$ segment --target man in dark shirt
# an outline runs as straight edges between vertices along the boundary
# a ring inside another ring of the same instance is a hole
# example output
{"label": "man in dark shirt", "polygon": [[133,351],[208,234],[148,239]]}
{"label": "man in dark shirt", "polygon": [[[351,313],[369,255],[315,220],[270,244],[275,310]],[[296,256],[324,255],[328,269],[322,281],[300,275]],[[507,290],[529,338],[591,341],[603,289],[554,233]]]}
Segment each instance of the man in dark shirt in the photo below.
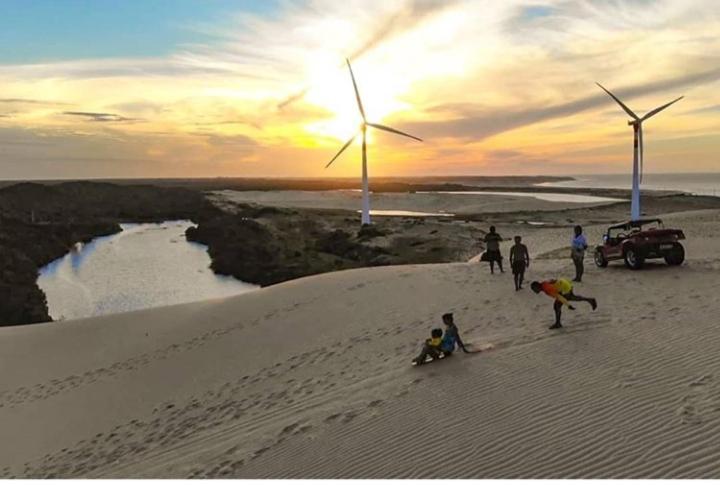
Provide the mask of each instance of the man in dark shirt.
{"label": "man in dark shirt", "polygon": [[502,265],[502,256],[500,252],[500,242],[502,241],[502,237],[496,232],[495,226],[491,226],[489,233],[485,235],[484,241],[486,246],[485,256],[485,260],[490,262],[491,274],[494,274],[494,263],[497,262],[500,271],[504,273]]}
{"label": "man in dark shirt", "polygon": [[516,291],[522,289],[522,285],[524,278],[524,271],[529,267],[530,261],[529,253],[526,245],[521,243],[521,236],[515,236],[514,240],[515,242],[510,251],[510,258],[511,268],[513,273]]}

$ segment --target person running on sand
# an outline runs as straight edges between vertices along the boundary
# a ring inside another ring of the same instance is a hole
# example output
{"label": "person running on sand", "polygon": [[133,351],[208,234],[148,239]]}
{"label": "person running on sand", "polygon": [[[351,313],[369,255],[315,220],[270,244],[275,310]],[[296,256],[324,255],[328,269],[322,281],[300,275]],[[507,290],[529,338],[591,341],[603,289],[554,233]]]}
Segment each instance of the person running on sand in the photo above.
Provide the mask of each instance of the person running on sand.
{"label": "person running on sand", "polygon": [[521,236],[515,236],[514,240],[515,244],[511,247],[510,256],[511,269],[513,273],[515,286],[515,291],[522,289],[522,285],[526,268],[529,268],[530,260],[529,253],[526,245],[521,243],[522,239]]}
{"label": "person running on sand", "polygon": [[502,273],[504,273],[502,262],[502,256],[500,252],[500,242],[502,241],[502,237],[496,232],[495,226],[491,226],[489,233],[485,235],[484,240],[486,245],[485,258],[490,264],[491,274],[494,274],[494,263],[497,262],[499,268]]}
{"label": "person running on sand", "polygon": [[441,344],[441,349],[445,356],[450,356],[457,346],[466,353],[469,353],[460,337],[458,327],[455,325],[453,313],[446,313],[442,315],[442,320],[446,327]]}
{"label": "person running on sand", "polygon": [[584,262],[585,252],[588,247],[586,238],[583,233],[581,225],[574,226],[574,236],[571,243],[571,257],[575,266],[576,275],[573,281],[577,282],[581,282],[584,271]]}
{"label": "person running on sand", "polygon": [[433,360],[440,358],[444,355],[441,347],[443,339],[443,331],[439,328],[431,329],[431,338],[426,339],[420,354],[414,360],[415,365],[421,365],[425,363],[426,358],[429,357]]}
{"label": "person running on sand", "polygon": [[553,329],[562,328],[561,319],[561,314],[562,306],[565,305],[571,310],[575,310],[575,307],[570,304],[569,301],[584,301],[589,303],[594,311],[597,307],[597,302],[595,298],[589,298],[574,294],[572,284],[569,280],[562,278],[539,282],[534,280],[531,284],[531,289],[537,294],[542,292],[555,299],[554,305],[555,319],[555,324],[548,328]]}

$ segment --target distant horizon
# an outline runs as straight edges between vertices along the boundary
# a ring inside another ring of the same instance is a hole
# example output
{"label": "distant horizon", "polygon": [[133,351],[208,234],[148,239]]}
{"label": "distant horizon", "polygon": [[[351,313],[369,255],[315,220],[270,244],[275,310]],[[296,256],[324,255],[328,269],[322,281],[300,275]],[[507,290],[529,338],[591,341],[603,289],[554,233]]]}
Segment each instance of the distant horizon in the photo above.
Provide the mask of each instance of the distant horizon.
{"label": "distant horizon", "polygon": [[[170,177],[125,177],[45,178],[6,179],[0,178],[0,182],[41,182],[102,181],[165,180],[216,180],[220,179],[275,180],[357,180],[361,179],[355,176],[244,176],[228,176]],[[377,176],[373,180],[403,179],[452,178],[519,178],[574,178],[605,176],[627,176],[630,184],[631,172],[619,173],[590,173],[558,175],[554,174],[531,174],[521,175],[513,174],[499,175],[469,174],[457,175],[453,174],[407,175],[399,175]],[[644,176],[661,175],[720,175],[720,170],[709,172],[646,172]]]}

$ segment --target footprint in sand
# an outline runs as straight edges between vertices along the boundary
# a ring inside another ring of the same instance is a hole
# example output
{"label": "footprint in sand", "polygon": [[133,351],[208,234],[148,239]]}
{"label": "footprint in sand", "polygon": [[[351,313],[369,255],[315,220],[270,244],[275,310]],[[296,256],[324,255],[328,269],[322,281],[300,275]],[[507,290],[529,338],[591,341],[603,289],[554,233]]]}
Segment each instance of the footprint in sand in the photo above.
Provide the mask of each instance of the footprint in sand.
{"label": "footprint in sand", "polygon": [[280,433],[281,436],[287,435],[292,433],[299,427],[299,423],[294,423],[284,427]]}
{"label": "footprint in sand", "polygon": [[342,417],[342,422],[345,423],[349,423],[359,415],[354,411],[350,411],[345,413]]}
{"label": "footprint in sand", "polygon": [[326,422],[331,422],[336,420],[342,416],[342,413],[335,413],[328,416],[323,420]]}

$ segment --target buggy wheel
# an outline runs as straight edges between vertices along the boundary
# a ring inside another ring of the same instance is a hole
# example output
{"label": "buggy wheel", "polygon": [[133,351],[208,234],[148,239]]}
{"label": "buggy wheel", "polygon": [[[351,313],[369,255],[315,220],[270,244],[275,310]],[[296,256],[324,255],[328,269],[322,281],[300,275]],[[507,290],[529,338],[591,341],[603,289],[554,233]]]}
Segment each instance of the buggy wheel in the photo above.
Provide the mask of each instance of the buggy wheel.
{"label": "buggy wheel", "polygon": [[681,265],[684,261],[685,257],[685,253],[684,248],[680,243],[675,243],[672,249],[665,254],[664,259],[668,265]]}
{"label": "buggy wheel", "polygon": [[596,249],[594,253],[594,261],[597,267],[602,268],[604,268],[608,266],[608,261],[603,254],[601,249]]}
{"label": "buggy wheel", "polygon": [[638,270],[642,268],[644,264],[644,259],[643,255],[639,252],[635,246],[629,245],[624,252],[624,259],[625,265],[629,268],[634,270]]}

